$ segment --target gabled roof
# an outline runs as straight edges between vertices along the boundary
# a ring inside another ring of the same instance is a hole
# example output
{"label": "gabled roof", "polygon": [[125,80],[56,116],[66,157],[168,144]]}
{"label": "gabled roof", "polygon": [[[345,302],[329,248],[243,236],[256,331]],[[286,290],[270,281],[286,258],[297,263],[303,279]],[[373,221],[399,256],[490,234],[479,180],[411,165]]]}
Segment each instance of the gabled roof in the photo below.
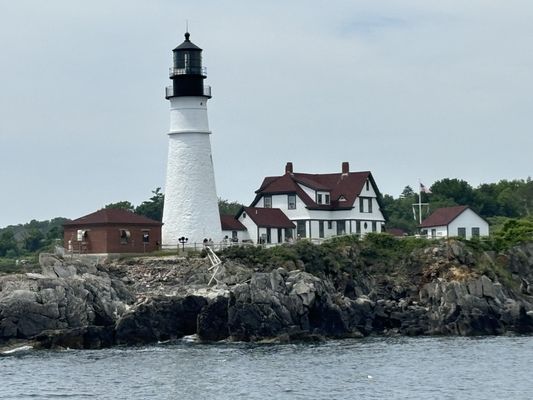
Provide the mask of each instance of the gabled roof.
{"label": "gabled roof", "polygon": [[433,227],[438,226],[447,226],[470,206],[454,206],[452,207],[448,207],[436,209],[433,213],[424,220],[419,226],[421,228]]}
{"label": "gabled roof", "polygon": [[221,220],[221,226],[222,230],[234,231],[235,230],[246,230],[246,228],[235,216],[231,215],[222,215],[220,216]]}
{"label": "gabled roof", "polygon": [[[316,174],[296,173],[286,172],[284,175],[275,177],[266,177],[260,187],[256,192],[256,197],[252,203],[253,207],[263,195],[286,194],[297,194],[299,198],[303,201],[308,209],[340,210],[353,208],[355,200],[360,194],[367,180],[370,181],[377,195],[378,201],[380,201],[380,196],[379,191],[371,174],[368,170],[360,172],[354,172],[323,174]],[[319,204],[304,191],[300,185],[306,186],[315,191],[326,191],[330,193],[330,205]],[[342,198],[346,199],[343,202],[338,200]]]}
{"label": "gabled roof", "polygon": [[267,208],[247,207],[243,207],[237,216],[241,216],[244,211],[249,218],[259,227],[274,228],[295,228],[295,224],[278,208]]}
{"label": "gabled roof", "polygon": [[160,221],[153,220],[126,210],[109,208],[111,209],[102,209],[92,213],[71,221],[64,223],[63,226],[75,226],[92,225],[113,224],[136,225],[163,225]]}

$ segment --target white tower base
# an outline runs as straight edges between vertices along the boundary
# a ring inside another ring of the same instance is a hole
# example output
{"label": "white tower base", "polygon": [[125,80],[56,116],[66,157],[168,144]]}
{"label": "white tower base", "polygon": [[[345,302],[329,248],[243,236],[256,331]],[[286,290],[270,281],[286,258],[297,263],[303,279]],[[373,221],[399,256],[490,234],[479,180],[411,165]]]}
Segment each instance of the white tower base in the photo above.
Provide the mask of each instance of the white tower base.
{"label": "white tower base", "polygon": [[199,96],[171,97],[171,120],[169,136],[169,145],[162,232],[162,244],[164,248],[176,247],[179,243],[178,239],[182,237],[188,238],[187,245],[200,244],[206,239],[211,239],[216,243],[222,241],[222,233],[211,151],[210,134],[208,123],[206,102],[208,98]]}

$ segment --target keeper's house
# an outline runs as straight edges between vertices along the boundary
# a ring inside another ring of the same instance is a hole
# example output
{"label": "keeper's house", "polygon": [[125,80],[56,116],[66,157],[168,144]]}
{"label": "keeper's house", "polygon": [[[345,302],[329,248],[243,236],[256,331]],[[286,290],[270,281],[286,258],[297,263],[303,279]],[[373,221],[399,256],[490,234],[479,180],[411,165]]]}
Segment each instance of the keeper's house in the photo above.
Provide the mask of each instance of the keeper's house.
{"label": "keeper's house", "polygon": [[161,229],[162,223],[122,209],[102,209],[95,212],[63,224],[64,230],[64,246],[67,251],[78,253],[94,254],[146,253],[159,249],[161,241]]}
{"label": "keeper's house", "polygon": [[266,177],[258,190],[250,207],[244,207],[235,218],[246,227],[246,239],[256,243],[280,243],[302,238],[324,239],[339,235],[352,234],[364,235],[369,232],[384,232],[385,219],[381,209],[381,195],[370,172],[350,172],[348,163],[344,162],[340,173],[320,174],[297,173],[293,171],[293,164],[288,162],[282,176]]}
{"label": "keeper's house", "polygon": [[423,221],[419,227],[421,236],[432,238],[462,237],[468,239],[475,237],[489,236],[489,224],[481,217],[467,206],[455,206],[451,207],[441,208],[437,209]]}

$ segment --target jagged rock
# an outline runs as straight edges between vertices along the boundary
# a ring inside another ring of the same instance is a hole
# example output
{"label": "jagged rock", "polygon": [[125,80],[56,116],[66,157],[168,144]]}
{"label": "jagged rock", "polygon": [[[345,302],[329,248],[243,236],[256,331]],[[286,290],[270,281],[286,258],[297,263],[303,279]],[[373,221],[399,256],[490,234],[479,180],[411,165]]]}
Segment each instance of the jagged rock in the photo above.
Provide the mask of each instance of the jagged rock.
{"label": "jagged rock", "polygon": [[[225,260],[211,285],[206,285],[213,273],[207,260],[170,257],[130,259],[125,265],[115,261],[107,265],[85,264],[41,255],[42,273],[0,276],[0,343],[13,339],[36,338],[42,347],[98,348],[114,344],[139,344],[172,339],[196,333],[203,342],[226,339],[283,343],[329,337],[359,337],[372,334],[397,335],[471,335],[533,332],[533,298],[529,295],[533,272],[533,244],[521,245],[505,254],[476,254],[482,261],[481,268],[476,267],[474,254],[460,241],[449,241],[416,250],[393,272],[354,261],[354,273],[340,272],[337,276],[319,277],[305,272],[306,265],[299,260],[274,265],[248,267],[235,261]],[[358,253],[344,248],[342,257],[358,257]],[[502,270],[510,272],[509,276],[500,274]]]}
{"label": "jagged rock", "polygon": [[174,339],[197,333],[197,319],[203,307],[207,305],[207,301],[205,298],[196,296],[188,296],[183,298],[159,296],[149,299],[147,302],[140,304],[122,317],[117,323],[116,328],[115,339],[117,344],[141,344]]}
{"label": "jagged rock", "polygon": [[197,333],[199,338],[204,341],[217,341],[225,339],[229,336],[228,319],[228,298],[221,296],[218,297],[202,309],[198,316]]}
{"label": "jagged rock", "polygon": [[31,338],[46,330],[61,330],[71,328],[79,328],[92,325],[109,326],[114,324],[115,319],[125,311],[128,303],[131,299],[131,295],[127,296],[122,292],[115,290],[120,284],[113,281],[105,272],[99,271],[95,268],[79,264],[68,264],[51,257],[43,258],[43,274],[33,274],[29,276],[19,275],[13,275],[0,277],[0,341],[5,341],[12,338]]}

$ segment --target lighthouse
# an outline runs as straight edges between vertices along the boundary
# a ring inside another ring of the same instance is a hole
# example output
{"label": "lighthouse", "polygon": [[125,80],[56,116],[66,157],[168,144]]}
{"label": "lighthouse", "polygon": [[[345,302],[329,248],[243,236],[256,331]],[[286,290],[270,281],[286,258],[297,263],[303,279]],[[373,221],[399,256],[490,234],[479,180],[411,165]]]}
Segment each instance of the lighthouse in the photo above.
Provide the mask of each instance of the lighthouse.
{"label": "lighthouse", "polygon": [[162,239],[162,247],[175,247],[187,237],[189,244],[201,243],[206,239],[212,239],[215,243],[222,239],[221,225],[216,190],[207,111],[207,102],[211,97],[211,87],[204,84],[206,70],[202,63],[202,49],[191,42],[188,31],[185,35],[185,41],[173,50],[173,63],[169,75],[173,85],[166,87],[165,97],[170,101],[170,120],[169,141],[163,216]]}

